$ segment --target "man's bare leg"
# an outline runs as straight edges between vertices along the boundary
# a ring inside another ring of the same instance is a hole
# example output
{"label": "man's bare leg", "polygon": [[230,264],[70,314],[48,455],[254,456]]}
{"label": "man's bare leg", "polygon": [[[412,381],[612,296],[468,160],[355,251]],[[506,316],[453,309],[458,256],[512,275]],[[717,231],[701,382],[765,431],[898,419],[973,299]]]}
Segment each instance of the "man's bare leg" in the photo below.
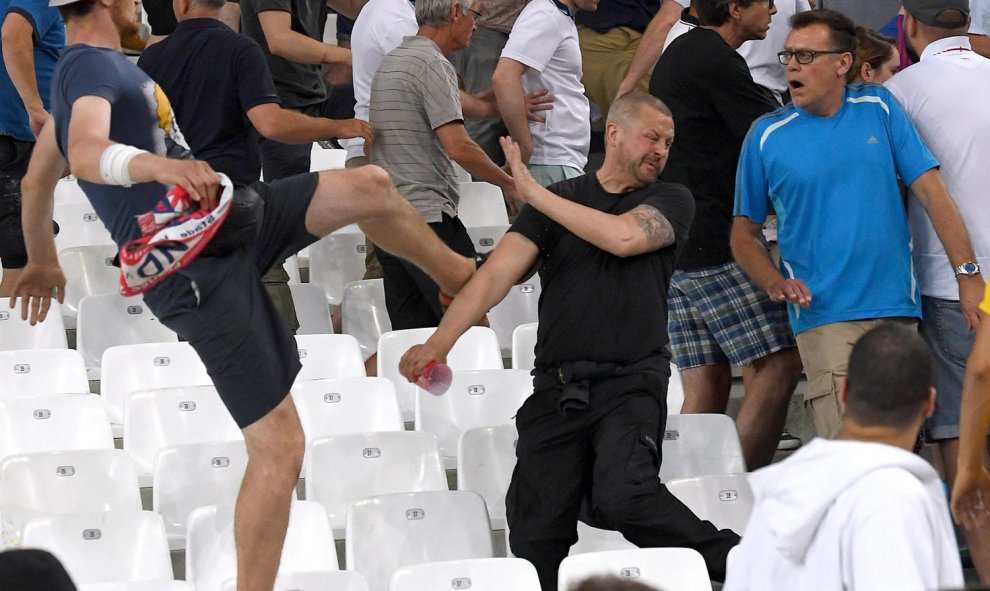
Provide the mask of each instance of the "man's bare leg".
{"label": "man's bare leg", "polygon": [[444,244],[407,200],[400,195],[385,171],[377,166],[369,165],[353,169],[321,172],[318,187],[306,215],[306,228],[312,234],[320,238],[345,225],[356,222],[369,239],[377,246],[398,257],[406,259],[419,267],[433,279],[444,293],[455,295],[474,273],[474,261],[456,253]]}
{"label": "man's bare leg", "polygon": [[237,553],[237,591],[271,591],[274,585],[287,528],[291,498],[300,473],[305,444],[305,437],[291,396],[287,396],[278,406],[256,422],[243,429],[248,453],[248,464],[236,503],[234,530]]}
{"label": "man's bare leg", "polygon": [[[990,527],[970,528],[960,527],[964,535],[974,565],[979,575],[981,584],[986,585],[990,584]],[[959,439],[947,439],[938,441],[936,458],[939,462],[941,471],[951,491],[956,476],[959,447]],[[990,468],[990,458],[984,455],[984,464]]]}
{"label": "man's bare leg", "polygon": [[730,392],[732,377],[730,365],[726,362],[681,370],[681,376],[684,389],[684,399],[681,414],[694,414],[711,413],[724,414],[726,410]]}
{"label": "man's bare leg", "polygon": [[737,426],[748,470],[754,470],[769,464],[772,460],[785,424],[789,403],[801,374],[802,364],[797,349],[792,347],[769,355],[743,368],[743,375],[745,392],[736,421]]}

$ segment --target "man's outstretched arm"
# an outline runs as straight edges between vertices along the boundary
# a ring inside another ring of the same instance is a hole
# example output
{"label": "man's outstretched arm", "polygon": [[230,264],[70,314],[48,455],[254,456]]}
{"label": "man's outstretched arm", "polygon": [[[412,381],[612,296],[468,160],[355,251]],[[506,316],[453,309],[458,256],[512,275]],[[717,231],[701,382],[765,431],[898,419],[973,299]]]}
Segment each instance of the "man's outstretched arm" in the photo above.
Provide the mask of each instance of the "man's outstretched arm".
{"label": "man's outstretched arm", "polygon": [[804,307],[809,307],[812,297],[810,291],[801,279],[786,278],[773,263],[762,239],[762,224],[757,223],[744,216],[736,216],[731,230],[730,241],[733,254],[738,263],[752,280],[770,296],[771,300],[796,303]]}
{"label": "man's outstretched arm", "polygon": [[412,382],[421,374],[426,365],[432,361],[445,362],[446,356],[458,338],[507,295],[509,291],[537,261],[539,249],[532,241],[518,233],[510,231],[501,240],[490,256],[453,300],[436,331],[424,344],[413,347],[403,356],[399,367],[401,374]]}
{"label": "man's outstretched arm", "polygon": [[634,90],[638,84],[655,65],[661,56],[669,32],[679,19],[683,8],[674,0],[664,1],[661,7],[648,26],[641,39],[617,92],[617,97]]}

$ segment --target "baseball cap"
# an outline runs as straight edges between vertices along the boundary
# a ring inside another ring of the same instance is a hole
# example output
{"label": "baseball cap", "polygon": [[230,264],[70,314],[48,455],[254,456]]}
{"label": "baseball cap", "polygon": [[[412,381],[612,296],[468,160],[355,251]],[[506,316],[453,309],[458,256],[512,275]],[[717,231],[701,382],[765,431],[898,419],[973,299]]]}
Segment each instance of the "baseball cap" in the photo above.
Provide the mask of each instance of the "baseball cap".
{"label": "baseball cap", "polygon": [[965,26],[966,20],[970,14],[969,0],[903,0],[903,5],[906,11],[919,21],[930,26],[942,28],[957,28]]}

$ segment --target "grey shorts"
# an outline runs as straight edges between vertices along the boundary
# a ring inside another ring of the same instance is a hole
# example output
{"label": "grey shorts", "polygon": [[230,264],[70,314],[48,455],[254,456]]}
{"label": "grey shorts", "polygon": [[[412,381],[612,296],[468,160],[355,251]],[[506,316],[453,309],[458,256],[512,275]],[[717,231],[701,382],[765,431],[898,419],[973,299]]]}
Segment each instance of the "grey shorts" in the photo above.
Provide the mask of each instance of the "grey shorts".
{"label": "grey shorts", "polygon": [[923,296],[922,301],[922,320],[920,333],[932,349],[935,362],[935,385],[937,392],[936,405],[932,416],[927,419],[924,428],[925,437],[928,442],[959,438],[962,391],[968,357],[975,343],[976,333],[968,331],[959,302]]}

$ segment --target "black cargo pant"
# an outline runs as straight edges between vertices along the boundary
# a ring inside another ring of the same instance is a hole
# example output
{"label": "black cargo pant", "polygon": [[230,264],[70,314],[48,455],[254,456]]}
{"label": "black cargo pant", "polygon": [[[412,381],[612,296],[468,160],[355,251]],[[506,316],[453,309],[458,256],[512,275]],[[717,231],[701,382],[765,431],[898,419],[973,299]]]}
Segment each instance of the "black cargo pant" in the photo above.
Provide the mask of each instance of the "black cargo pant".
{"label": "black cargo pant", "polygon": [[592,386],[587,408],[562,414],[559,407],[560,389],[536,391],[519,410],[516,420],[519,437],[516,450],[517,462],[505,502],[512,554],[530,561],[537,569],[543,591],[557,591],[557,569],[577,539],[578,515],[598,528],[617,530],[639,547],[688,547],[699,551],[705,559],[712,579],[724,580],[726,554],[739,540],[739,536],[729,530],[719,530],[709,522],[700,520],[659,482],[660,448],[666,420],[666,379],[633,375],[600,381]]}

